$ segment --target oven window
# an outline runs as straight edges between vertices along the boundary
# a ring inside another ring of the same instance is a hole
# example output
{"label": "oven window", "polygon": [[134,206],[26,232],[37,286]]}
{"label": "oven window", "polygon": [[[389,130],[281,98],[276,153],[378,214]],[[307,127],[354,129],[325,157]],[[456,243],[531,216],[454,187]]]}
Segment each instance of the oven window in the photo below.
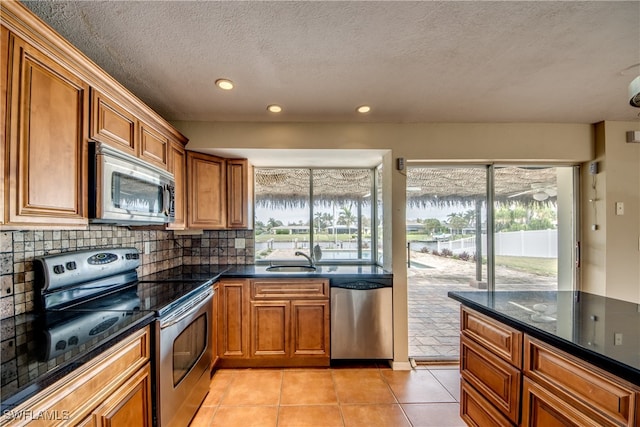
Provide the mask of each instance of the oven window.
{"label": "oven window", "polygon": [[178,385],[196,363],[205,351],[207,341],[208,331],[206,319],[206,314],[202,314],[191,323],[185,329],[175,340],[173,344],[173,377],[174,387]]}
{"label": "oven window", "polygon": [[114,207],[134,212],[139,212],[160,213],[163,205],[163,189],[161,185],[142,180],[132,176],[123,174],[118,172],[114,172],[112,178],[112,186],[111,190]]}

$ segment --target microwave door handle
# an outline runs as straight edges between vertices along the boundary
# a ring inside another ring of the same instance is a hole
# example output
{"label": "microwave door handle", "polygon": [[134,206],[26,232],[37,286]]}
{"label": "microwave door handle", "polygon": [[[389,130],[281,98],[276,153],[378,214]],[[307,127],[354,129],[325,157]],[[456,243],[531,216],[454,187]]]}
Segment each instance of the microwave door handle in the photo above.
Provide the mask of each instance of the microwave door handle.
{"label": "microwave door handle", "polygon": [[163,214],[168,217],[169,215],[169,207],[171,194],[168,183],[167,185],[164,185],[163,192]]}

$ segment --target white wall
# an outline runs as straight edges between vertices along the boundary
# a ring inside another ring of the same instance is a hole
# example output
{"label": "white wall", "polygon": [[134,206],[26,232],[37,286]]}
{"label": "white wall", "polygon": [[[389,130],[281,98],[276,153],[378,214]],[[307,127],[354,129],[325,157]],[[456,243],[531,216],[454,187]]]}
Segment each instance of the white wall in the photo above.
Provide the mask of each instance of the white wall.
{"label": "white wall", "polygon": [[[583,204],[584,208],[583,235],[583,259],[582,290],[640,304],[640,143],[626,143],[626,131],[640,130],[640,122],[607,122],[595,124],[596,135],[595,148],[600,171],[595,177],[588,174],[588,164],[583,169]],[[624,202],[624,215],[616,215],[615,202]],[[598,230],[592,230],[592,224],[597,224]]]}

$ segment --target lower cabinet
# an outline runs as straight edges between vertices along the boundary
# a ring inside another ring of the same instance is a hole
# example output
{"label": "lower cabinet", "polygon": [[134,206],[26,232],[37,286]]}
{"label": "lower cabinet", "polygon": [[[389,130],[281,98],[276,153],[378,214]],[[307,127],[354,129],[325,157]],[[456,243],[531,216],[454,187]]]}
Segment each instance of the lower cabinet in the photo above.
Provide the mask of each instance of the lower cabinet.
{"label": "lower cabinet", "polygon": [[640,388],[626,381],[543,342],[525,335],[524,346],[524,372],[526,381],[523,388],[523,402],[522,415],[523,425],[539,426],[572,425],[615,426],[634,427],[640,425]]}
{"label": "lower cabinet", "polygon": [[36,426],[69,425],[96,426],[151,426],[152,420],[150,354],[150,335],[149,326],[136,332],[52,385],[26,401],[10,412],[17,414],[29,414],[34,415],[28,420],[16,418],[10,419],[6,414],[0,420],[0,425],[5,426],[30,425]]}
{"label": "lower cabinet", "polygon": [[553,427],[557,426],[636,427],[640,425],[640,388],[589,363],[489,317],[463,306],[461,310],[461,383],[460,416],[470,426],[522,426]]}
{"label": "lower cabinet", "polygon": [[151,385],[151,376],[150,363],[147,363],[144,367],[137,372],[115,391],[112,395],[93,411],[91,415],[79,425],[95,426],[97,427],[106,426],[128,426],[151,427],[151,420],[149,416],[151,412],[151,399],[150,395]]}
{"label": "lower cabinet", "polygon": [[218,340],[220,351],[220,366],[229,367],[286,366],[329,366],[330,353],[328,280],[319,279],[254,279],[238,281],[221,281],[218,326]]}

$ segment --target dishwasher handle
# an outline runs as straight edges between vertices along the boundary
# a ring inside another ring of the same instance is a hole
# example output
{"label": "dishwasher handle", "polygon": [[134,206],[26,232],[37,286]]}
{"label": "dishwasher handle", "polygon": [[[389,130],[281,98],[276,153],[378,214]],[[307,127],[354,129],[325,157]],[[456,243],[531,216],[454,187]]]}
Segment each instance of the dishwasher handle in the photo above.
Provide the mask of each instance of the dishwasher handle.
{"label": "dishwasher handle", "polygon": [[332,288],[338,288],[354,290],[372,290],[385,288],[392,287],[392,283],[384,283],[365,280],[356,280],[354,281],[346,281],[332,282],[331,285]]}

